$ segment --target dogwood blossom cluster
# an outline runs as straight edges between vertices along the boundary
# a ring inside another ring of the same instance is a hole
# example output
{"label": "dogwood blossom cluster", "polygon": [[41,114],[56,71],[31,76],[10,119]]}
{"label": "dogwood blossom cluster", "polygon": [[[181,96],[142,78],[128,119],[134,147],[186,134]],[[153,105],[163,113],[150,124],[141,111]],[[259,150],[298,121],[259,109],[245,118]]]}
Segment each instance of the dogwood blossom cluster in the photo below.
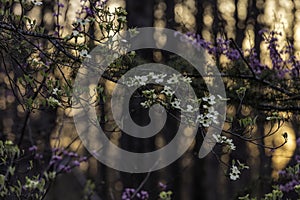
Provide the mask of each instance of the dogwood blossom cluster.
{"label": "dogwood blossom cluster", "polygon": [[197,116],[197,122],[201,124],[204,127],[208,127],[212,124],[218,124],[218,119],[219,113],[212,106],[216,104],[216,97],[213,95],[209,95],[211,96],[202,97],[202,101],[204,104],[203,103],[203,108],[207,111]]}
{"label": "dogwood blossom cluster", "polygon": [[[145,108],[149,108],[153,105],[157,103],[162,105],[168,109],[176,109],[180,110],[184,117],[183,120],[187,123],[198,123],[202,126],[206,128],[214,124],[218,124],[219,112],[213,107],[218,101],[222,101],[227,100],[219,95],[208,95],[198,99],[188,98],[184,99],[180,99],[176,97],[176,93],[183,89],[174,90],[173,88],[177,88],[178,84],[183,82],[185,88],[187,85],[187,89],[191,89],[189,85],[192,81],[190,77],[181,76],[174,74],[170,75],[151,72],[149,74],[131,77],[126,81],[123,82],[129,87],[138,86],[145,86],[149,83],[154,83],[159,85],[156,89],[150,89],[146,88],[141,92],[145,100],[139,104]],[[199,114],[194,116],[194,112],[200,110],[203,111]],[[164,86],[160,86],[160,84],[165,84]]]}
{"label": "dogwood blossom cluster", "polygon": [[59,102],[60,101],[55,98],[51,96],[51,97],[48,98],[47,101],[49,105],[54,107],[59,106],[62,104]]}
{"label": "dogwood blossom cluster", "polygon": [[137,75],[133,77],[130,77],[129,80],[126,81],[125,84],[130,87],[135,86],[145,85],[150,82],[156,83],[158,84],[163,83],[172,84],[176,84],[182,81],[186,83],[192,83],[191,78],[187,77],[181,76],[174,74],[170,76],[169,76],[166,74],[156,74],[153,72],[148,73],[150,74],[144,75],[137,76],[139,75]]}
{"label": "dogwood blossom cluster", "polygon": [[229,175],[231,180],[237,180],[239,177],[241,173],[237,166],[236,165],[232,165],[231,169],[230,170],[230,174]]}
{"label": "dogwood blossom cluster", "polygon": [[213,134],[213,136],[217,143],[224,144],[226,144],[229,148],[231,150],[235,150],[236,148],[236,146],[234,144],[232,139],[225,137],[227,136],[221,135],[217,135]]}
{"label": "dogwood blossom cluster", "polygon": [[237,164],[236,166],[236,161],[234,160],[233,159],[232,165],[230,169],[229,176],[230,180],[233,180],[234,181],[240,178],[241,170],[245,169],[249,169],[249,166],[246,165],[242,163],[238,160],[237,160]]}

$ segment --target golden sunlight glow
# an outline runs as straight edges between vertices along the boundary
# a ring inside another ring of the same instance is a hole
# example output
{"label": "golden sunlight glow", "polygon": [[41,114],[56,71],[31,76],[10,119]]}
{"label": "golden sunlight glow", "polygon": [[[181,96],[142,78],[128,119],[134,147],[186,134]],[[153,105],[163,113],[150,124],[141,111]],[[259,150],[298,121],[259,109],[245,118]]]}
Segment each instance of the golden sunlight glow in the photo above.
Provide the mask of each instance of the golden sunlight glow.
{"label": "golden sunlight glow", "polygon": [[244,37],[242,46],[243,50],[249,49],[253,48],[254,44],[255,35],[254,34],[254,26],[252,24],[248,24],[250,25],[247,25],[245,32],[245,36]]}
{"label": "golden sunlight glow", "polygon": [[245,21],[247,16],[247,10],[248,4],[248,0],[239,0],[237,6],[238,19],[242,21]]}
{"label": "golden sunlight glow", "polygon": [[125,8],[126,4],[125,0],[109,0],[107,4],[109,8],[109,11],[112,12],[116,9],[114,8],[121,7]]}
{"label": "golden sunlight glow", "polygon": [[211,36],[213,22],[214,18],[213,14],[213,10],[212,5],[207,2],[202,6],[204,6],[203,19],[203,23],[202,36],[205,40],[213,42],[212,41],[212,34]]}
{"label": "golden sunlight glow", "polygon": [[[166,3],[162,0],[161,0],[157,2],[157,3],[154,7],[154,21],[153,25],[154,27],[165,28],[166,26],[166,19],[165,14],[167,7]],[[163,47],[165,45],[167,37],[157,30],[154,34],[154,38],[156,39],[158,48],[159,47]],[[153,60],[156,62],[160,62],[163,58],[162,54],[160,50],[157,50],[153,52]]]}
{"label": "golden sunlight glow", "polygon": [[225,26],[225,31],[227,35],[227,37],[235,39],[235,25],[236,21],[234,17],[234,14],[236,7],[234,3],[234,0],[218,0],[218,8],[222,16],[222,17],[226,22],[227,23],[223,25]]}
{"label": "golden sunlight glow", "polygon": [[197,13],[197,8],[195,0],[184,0],[182,1],[175,1],[177,2],[174,8],[175,18],[175,22],[181,25],[182,26],[177,29],[182,31],[182,30],[186,31],[186,28],[188,31],[195,32],[196,28],[196,20],[195,16]]}
{"label": "golden sunlight glow", "polygon": [[262,21],[263,19],[263,23],[267,24],[265,25],[270,25],[274,22],[275,18],[276,8],[277,10],[276,1],[274,0],[266,0],[265,4],[264,5],[264,10],[265,16],[264,14]]}
{"label": "golden sunlight glow", "polygon": [[[126,1],[124,0],[109,0],[107,3],[108,7],[110,12],[114,12],[115,9],[119,7],[125,8],[126,6]],[[113,31],[111,31],[110,35],[114,34],[113,33]]]}
{"label": "golden sunlight glow", "polygon": [[22,10],[21,9],[21,5],[18,3],[16,3],[13,8],[13,11],[15,15],[21,15]]}
{"label": "golden sunlight glow", "polygon": [[167,36],[163,33],[161,31],[157,31],[154,33],[154,37],[156,42],[156,46],[159,48],[161,48],[166,44],[167,40]]}
{"label": "golden sunlight glow", "polygon": [[293,38],[294,36],[294,44],[296,56],[297,56],[299,60],[300,56],[298,55],[300,52],[300,36],[299,38],[300,34],[300,0],[296,0],[294,1],[295,3],[295,9],[296,9],[294,21],[295,25],[294,23],[294,30],[293,28],[294,33]]}
{"label": "golden sunlight glow", "polygon": [[72,24],[76,19],[76,9],[77,11],[79,7],[80,9],[80,0],[72,0],[69,4],[69,8],[67,14],[68,18],[66,19],[68,20],[67,24]]}
{"label": "golden sunlight glow", "polygon": [[161,136],[157,136],[156,138],[155,136],[155,146],[159,148],[161,148],[165,146],[166,144],[166,143],[165,139]]}
{"label": "golden sunlight glow", "polygon": [[162,28],[166,27],[166,19],[165,14],[167,7],[166,3],[164,1],[160,1],[156,4],[158,5],[155,5],[154,10],[154,21],[153,26],[156,27]]}

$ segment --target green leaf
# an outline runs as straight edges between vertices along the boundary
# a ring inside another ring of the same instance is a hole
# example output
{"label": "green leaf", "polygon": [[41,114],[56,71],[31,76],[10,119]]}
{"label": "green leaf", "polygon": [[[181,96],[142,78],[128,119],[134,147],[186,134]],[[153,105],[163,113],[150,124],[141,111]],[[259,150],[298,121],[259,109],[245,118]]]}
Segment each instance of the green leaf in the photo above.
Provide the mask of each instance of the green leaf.
{"label": "green leaf", "polygon": [[33,169],[33,161],[31,159],[29,162],[30,166],[28,167],[31,169]]}
{"label": "green leaf", "polygon": [[1,174],[0,175],[0,186],[4,185],[5,181],[5,176]]}
{"label": "green leaf", "polygon": [[8,168],[8,172],[13,176],[15,171],[15,167],[9,166]]}

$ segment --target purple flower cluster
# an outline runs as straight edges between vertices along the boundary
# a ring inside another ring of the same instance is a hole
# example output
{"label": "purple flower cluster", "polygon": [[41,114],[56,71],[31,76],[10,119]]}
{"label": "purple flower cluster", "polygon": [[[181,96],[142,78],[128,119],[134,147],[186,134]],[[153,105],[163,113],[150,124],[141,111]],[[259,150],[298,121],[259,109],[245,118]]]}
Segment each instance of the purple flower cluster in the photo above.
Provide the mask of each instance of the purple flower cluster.
{"label": "purple flower cluster", "polygon": [[279,186],[279,189],[283,192],[288,192],[293,191],[295,186],[300,184],[300,181],[293,180],[291,181],[290,181],[286,183]]}
{"label": "purple flower cluster", "polygon": [[[63,172],[70,173],[72,168],[80,166],[80,163],[87,161],[87,157],[83,156],[84,157],[79,156],[77,153],[70,151],[67,150],[63,148],[53,148],[52,151],[52,156],[49,162],[49,167],[52,165],[56,172]],[[44,159],[43,158],[43,154],[39,153],[38,150],[37,146],[34,145],[29,148],[30,153],[31,152],[34,153],[34,158],[38,160]]]}
{"label": "purple flower cluster", "polygon": [[107,2],[107,0],[106,0],[91,2],[93,4],[90,6],[86,6],[86,2],[88,1],[84,0],[80,0],[81,4],[81,10],[76,13],[79,15],[85,14],[87,18],[88,17],[90,16],[91,17],[95,16],[96,13],[94,9],[92,8],[100,9],[104,7]]}
{"label": "purple flower cluster", "polygon": [[176,32],[174,36],[179,38],[181,41],[186,42],[192,44],[195,48],[199,49],[201,47],[207,50],[209,54],[219,57],[221,55],[225,55],[228,59],[232,61],[238,61],[241,57],[246,58],[245,52],[249,53],[249,57],[247,59],[250,66],[254,73],[258,75],[262,73],[262,71],[267,71],[273,73],[275,73],[276,77],[281,79],[286,77],[286,75],[290,75],[292,77],[299,77],[300,73],[300,61],[296,59],[294,47],[291,43],[287,45],[282,48],[280,47],[278,38],[281,36],[281,33],[274,31],[269,32],[265,30],[261,30],[259,33],[262,37],[264,41],[268,46],[269,53],[272,63],[270,67],[261,63],[256,52],[254,48],[243,51],[234,45],[231,45],[232,41],[220,38],[216,39],[215,44],[204,40],[199,34],[189,33],[184,34]]}
{"label": "purple flower cluster", "polygon": [[58,7],[63,8],[64,6],[64,4],[59,2],[57,4]]}
{"label": "purple flower cluster", "polygon": [[[136,190],[132,188],[125,188],[124,192],[122,194],[122,200],[131,200],[133,195],[134,193],[135,195]],[[135,199],[144,200],[145,200],[149,199],[149,195],[147,191],[142,190],[138,192],[137,192],[135,196]]]}
{"label": "purple flower cluster", "polygon": [[38,146],[34,145],[30,147],[29,150],[30,152],[34,152],[37,151],[37,147]]}
{"label": "purple flower cluster", "polygon": [[300,137],[298,138],[297,138],[296,142],[297,146],[299,146],[300,148]]}
{"label": "purple flower cluster", "polygon": [[56,167],[57,172],[67,172],[67,173],[71,172],[71,169],[79,166],[81,162],[84,162],[88,159],[85,157],[80,157],[78,154],[71,151],[67,151],[66,149],[62,148],[55,148],[53,149],[52,150],[53,154],[51,159],[49,165],[53,165],[55,169]]}
{"label": "purple flower cluster", "polygon": [[162,190],[166,190],[167,189],[167,185],[161,182],[159,182],[159,186]]}
{"label": "purple flower cluster", "polygon": [[93,16],[94,15],[94,11],[87,6],[84,6],[83,8],[84,12],[88,15],[86,16]]}
{"label": "purple flower cluster", "polygon": [[[290,170],[282,170],[279,172],[280,180],[281,184],[279,184],[279,189],[283,192],[290,192],[294,191],[294,188],[295,186],[300,184],[299,175],[299,168],[297,173],[295,170],[294,172],[290,172]],[[291,169],[293,168],[288,168]]]}
{"label": "purple flower cluster", "polygon": [[254,72],[254,73],[259,74],[261,74],[264,69],[265,71],[268,67],[265,65],[264,65],[259,61],[258,56],[254,48],[251,49],[247,51],[249,51],[249,64],[251,68]]}
{"label": "purple flower cluster", "polygon": [[283,47],[280,47],[278,38],[282,36],[283,35],[279,32],[274,31],[270,31],[270,33],[268,34],[263,33],[263,36],[264,40],[268,45],[269,54],[272,62],[272,67],[271,69],[275,71],[278,78],[283,78],[288,74],[292,77],[297,77],[299,76],[300,66],[299,60],[296,60],[296,58],[294,54],[295,50],[293,45],[289,43]]}
{"label": "purple flower cluster", "polygon": [[34,145],[28,148],[29,152],[33,153],[34,155],[34,159],[39,160],[43,159],[43,155],[42,154],[37,152],[38,149],[36,145]]}
{"label": "purple flower cluster", "polygon": [[272,63],[272,68],[277,72],[277,76],[280,78],[283,78],[288,71],[288,70],[284,68],[286,65],[285,61],[282,59],[281,54],[284,52],[279,52],[278,50],[279,46],[278,41],[277,34],[279,35],[281,34],[274,31],[271,31],[269,35],[266,37],[265,38],[265,42],[268,43],[268,48],[270,56]]}
{"label": "purple flower cluster", "polygon": [[[294,166],[290,166],[280,171],[279,172],[279,189],[283,192],[287,193],[292,192],[295,190],[295,186],[300,184],[300,155],[296,155],[295,158],[296,163]],[[298,138],[297,141],[296,140],[298,146],[300,146],[300,138]]]}
{"label": "purple flower cluster", "polygon": [[231,40],[225,40],[221,38],[219,38],[216,40],[216,44],[214,46],[212,43],[205,40],[201,38],[202,37],[198,34],[190,33],[182,34],[176,31],[175,36],[180,35],[180,37],[179,37],[181,41],[185,41],[190,43],[195,47],[198,49],[201,47],[207,50],[209,54],[211,54],[215,56],[225,55],[228,59],[233,60],[231,61],[237,60],[240,58],[240,54],[238,50],[230,47]]}
{"label": "purple flower cluster", "polygon": [[300,163],[300,155],[296,155],[295,158],[296,162],[299,163]]}
{"label": "purple flower cluster", "polygon": [[99,0],[101,1],[96,1],[95,3],[95,7],[102,8],[105,6],[108,1],[109,0]]}

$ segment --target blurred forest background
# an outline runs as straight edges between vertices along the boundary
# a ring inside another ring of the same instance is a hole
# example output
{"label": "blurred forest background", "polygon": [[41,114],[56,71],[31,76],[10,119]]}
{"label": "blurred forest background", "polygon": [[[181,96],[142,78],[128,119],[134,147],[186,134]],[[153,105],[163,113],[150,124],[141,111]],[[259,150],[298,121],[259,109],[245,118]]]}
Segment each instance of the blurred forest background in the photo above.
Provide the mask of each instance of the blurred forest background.
{"label": "blurred forest background", "polygon": [[[262,61],[266,63],[270,62],[268,56],[267,49],[258,33],[263,28],[274,29],[283,33],[282,38],[287,38],[293,42],[297,54],[300,52],[300,0],[177,0],[109,0],[107,4],[112,9],[120,6],[125,8],[128,13],[127,18],[127,27],[161,27],[186,32],[199,33],[205,40],[213,42],[218,37],[225,37],[234,39],[237,45],[245,49],[255,47]],[[202,160],[197,157],[197,152],[201,143],[195,142],[185,154],[173,164],[161,170],[151,173],[143,188],[154,194],[158,191],[158,182],[164,182],[174,193],[174,199],[234,199],[239,195],[249,193],[259,196],[270,191],[272,180],[277,178],[278,171],[288,165],[296,149],[296,138],[300,136],[297,112],[287,112],[282,113],[291,119],[279,129],[278,134],[288,133],[288,141],[285,146],[272,152],[241,140],[237,142],[237,151],[235,156],[251,167],[249,170],[245,170],[239,180],[234,182],[224,176],[224,167],[215,157],[212,152]],[[87,162],[82,164],[70,174],[59,176],[51,188],[46,198],[50,200],[74,200],[79,199],[86,180],[90,179],[95,182],[97,195],[93,199],[103,199],[108,200],[119,199],[125,187],[138,187],[148,174],[132,174],[120,172],[105,166],[91,156]],[[76,133],[71,110],[58,107],[57,109],[42,111],[37,111],[30,116],[30,120],[27,124],[29,130],[40,149],[47,149],[57,143],[57,135],[59,135],[59,146],[66,146],[71,143],[70,148],[82,154],[86,153]],[[15,132],[19,130],[25,115],[9,87],[9,83],[2,65],[0,71],[0,135],[12,140],[16,138]],[[49,0],[44,0],[42,6],[36,7],[27,14],[36,20],[50,32],[54,30],[55,23],[52,14],[57,5],[55,1]],[[76,16],[76,10],[80,4],[80,0],[59,1],[65,5],[61,10],[62,15],[60,24],[64,25],[64,34],[70,33],[69,29]],[[114,128],[114,123],[109,109],[105,109],[108,120],[104,126],[115,143],[122,142],[126,144],[126,140],[122,139],[122,133]],[[159,62],[163,60],[163,53],[159,51],[148,51],[144,54],[148,60]],[[281,144],[282,138],[275,135],[259,141],[263,144],[271,146]],[[255,128],[256,134],[263,135],[270,128],[270,124],[259,122]],[[106,79],[105,84],[105,91],[108,97],[105,107],[109,107],[109,96],[116,84]],[[263,115],[263,111],[257,110],[245,105],[242,110],[243,115],[252,112]],[[234,115],[237,105],[233,104],[228,106],[228,115]],[[148,119],[143,119],[144,113],[136,113],[134,117],[141,122]],[[177,122],[171,121],[165,132],[172,132],[172,127]],[[226,154],[221,158],[226,162],[230,163],[230,156]],[[162,144],[161,140],[154,138],[154,143],[158,146]],[[14,12],[19,13],[18,7],[14,7]],[[226,62],[225,59],[220,58],[220,62]]]}

